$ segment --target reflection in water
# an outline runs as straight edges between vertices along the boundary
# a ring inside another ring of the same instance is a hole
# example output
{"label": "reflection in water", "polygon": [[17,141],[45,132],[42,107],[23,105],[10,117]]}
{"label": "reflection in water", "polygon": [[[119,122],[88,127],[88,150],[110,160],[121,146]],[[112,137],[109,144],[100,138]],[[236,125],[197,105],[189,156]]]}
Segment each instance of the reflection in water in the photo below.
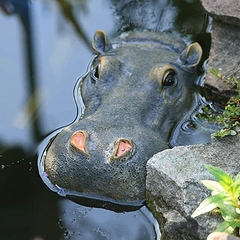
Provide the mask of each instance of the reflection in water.
{"label": "reflection in water", "polygon": [[114,7],[116,13],[120,18],[117,24],[120,31],[124,31],[138,28],[143,29],[153,30],[158,32],[169,31],[176,31],[184,37],[194,37],[201,33],[206,33],[206,29],[208,24],[207,14],[198,0],[190,0],[192,1],[185,0],[181,1],[175,0],[165,0],[157,1],[159,0],[139,1],[124,1],[112,0]]}
{"label": "reflection in water", "polygon": [[210,46],[209,19],[199,0],[159,0],[139,1],[127,0],[125,1],[111,0],[114,6],[114,10],[119,19],[119,20],[116,24],[119,32],[135,29],[146,29],[161,32],[165,31],[172,32],[176,32],[181,35],[184,40],[189,44],[195,41],[199,42],[203,49],[203,61],[207,59],[209,54]]}
{"label": "reflection in water", "polygon": [[27,87],[30,98],[26,107],[27,107],[26,115],[28,115],[28,118],[31,119],[31,123],[29,122],[25,122],[32,125],[32,128],[31,128],[34,140],[39,141],[42,139],[42,136],[40,128],[40,118],[38,112],[39,104],[38,100],[40,99],[37,97],[36,90],[38,85],[37,81],[34,51],[33,48],[33,35],[31,30],[32,28],[32,20],[30,14],[29,1],[25,0],[19,1],[8,1],[6,0],[1,2],[1,6],[5,13],[10,14],[18,14],[22,24],[24,33],[23,35],[24,39],[23,41],[25,49],[25,54],[26,67],[25,67],[27,74]]}
{"label": "reflection in water", "polygon": [[[41,96],[39,92],[35,91],[36,92],[33,92],[31,96],[30,95],[26,103],[23,107],[19,112],[14,122],[14,125],[19,128],[25,128],[27,124],[28,125],[31,125],[32,123],[38,121],[36,120],[39,116],[38,111],[41,104]],[[38,135],[34,138],[39,139],[37,138],[42,139],[42,137],[40,134],[38,137]],[[33,128],[37,128],[38,125]],[[39,132],[38,130],[37,132]]]}
{"label": "reflection in water", "polygon": [[[90,39],[87,38],[86,34],[83,29],[80,23],[80,22],[77,21],[74,15],[74,8],[77,8],[75,9],[80,10],[77,6],[72,4],[71,1],[65,0],[55,0],[59,5],[63,14],[68,21],[72,24],[77,33],[79,37],[85,44],[89,49],[90,47]],[[84,0],[80,0],[81,4],[80,7],[84,6],[86,5],[86,1]],[[79,13],[81,11],[78,11],[78,15]]]}

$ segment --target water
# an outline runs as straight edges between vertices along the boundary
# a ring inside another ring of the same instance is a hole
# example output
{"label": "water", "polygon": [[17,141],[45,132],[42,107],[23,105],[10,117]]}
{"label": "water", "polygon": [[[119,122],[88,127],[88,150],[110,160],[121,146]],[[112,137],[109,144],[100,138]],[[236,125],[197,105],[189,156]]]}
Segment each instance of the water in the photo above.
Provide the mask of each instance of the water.
{"label": "water", "polygon": [[[60,200],[59,205],[61,209],[59,221],[59,226],[64,232],[64,239],[97,239],[101,240],[106,239],[137,240],[156,239],[160,239],[160,233],[155,221],[153,217],[149,212],[145,206],[140,211],[130,212],[116,213],[112,211],[105,210],[98,208],[87,208],[77,204],[73,204],[65,199],[61,201]],[[155,226],[154,227],[153,222],[155,222]]]}
{"label": "water", "polygon": [[[75,17],[76,23],[61,7],[58,1],[37,0],[33,1],[21,0],[0,0],[0,30],[0,75],[1,83],[0,106],[1,116],[0,139],[0,184],[2,192],[0,200],[0,239],[4,240],[19,239],[40,239],[44,240],[67,239],[159,239],[160,235],[156,221],[145,207],[138,211],[126,213],[117,213],[101,209],[85,207],[59,196],[47,188],[39,176],[37,166],[37,149],[43,139],[56,129],[72,123],[76,116],[76,109],[73,97],[73,88],[77,79],[85,72],[92,55],[90,44],[92,36],[97,29],[103,29],[111,38],[116,35],[119,29],[125,29],[134,27],[134,19],[128,19],[129,23],[123,22],[119,17],[120,27],[115,26],[116,17],[112,11],[110,1],[100,0],[82,1],[70,1],[73,5],[72,13]],[[173,28],[178,8],[172,6],[170,10],[166,8],[162,13],[162,17],[169,13],[172,17],[166,22],[167,18],[163,18],[156,26],[161,30],[163,25],[169,29]],[[190,29],[184,36],[189,40],[194,34],[205,47],[205,55],[207,55],[209,46],[201,29],[197,34]],[[156,28],[153,17],[153,21],[148,24],[151,28]],[[173,2],[165,0],[165,5]],[[202,26],[197,29],[205,28]]]}

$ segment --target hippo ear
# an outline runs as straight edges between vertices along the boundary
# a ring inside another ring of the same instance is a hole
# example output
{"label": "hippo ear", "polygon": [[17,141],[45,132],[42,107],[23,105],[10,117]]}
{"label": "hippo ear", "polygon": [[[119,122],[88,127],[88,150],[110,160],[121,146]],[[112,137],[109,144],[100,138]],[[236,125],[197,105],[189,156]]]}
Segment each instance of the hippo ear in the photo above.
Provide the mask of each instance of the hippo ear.
{"label": "hippo ear", "polygon": [[196,66],[200,62],[202,55],[202,49],[199,43],[196,42],[190,45],[181,53],[180,58],[181,61],[183,65],[188,67],[192,67]]}
{"label": "hippo ear", "polygon": [[92,48],[99,53],[101,53],[99,54],[105,53],[110,49],[112,48],[111,43],[109,41],[107,36],[104,31],[100,30],[99,30],[95,32],[92,42]]}

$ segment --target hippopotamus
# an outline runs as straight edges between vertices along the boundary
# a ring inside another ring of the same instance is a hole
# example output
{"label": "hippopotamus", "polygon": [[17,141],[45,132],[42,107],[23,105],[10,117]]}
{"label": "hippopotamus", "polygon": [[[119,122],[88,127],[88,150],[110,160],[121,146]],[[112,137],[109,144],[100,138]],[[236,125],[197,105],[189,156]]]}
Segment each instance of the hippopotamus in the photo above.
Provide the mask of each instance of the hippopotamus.
{"label": "hippopotamus", "polygon": [[81,77],[77,86],[78,98],[83,101],[85,109],[83,115],[73,123],[61,129],[50,141],[41,160],[42,170],[48,180],[56,190],[67,196],[79,199],[88,199],[127,206],[141,206],[145,200],[146,163],[154,154],[170,147],[170,142],[177,125],[187,115],[196,109],[196,100],[199,86],[195,83],[199,77],[198,69],[202,54],[202,49],[199,43],[195,42],[186,46],[183,40],[173,33],[162,33],[151,31],[133,31],[125,32],[110,41],[104,31],[100,30],[95,33],[92,43],[92,47],[96,54],[92,60],[86,73]]}

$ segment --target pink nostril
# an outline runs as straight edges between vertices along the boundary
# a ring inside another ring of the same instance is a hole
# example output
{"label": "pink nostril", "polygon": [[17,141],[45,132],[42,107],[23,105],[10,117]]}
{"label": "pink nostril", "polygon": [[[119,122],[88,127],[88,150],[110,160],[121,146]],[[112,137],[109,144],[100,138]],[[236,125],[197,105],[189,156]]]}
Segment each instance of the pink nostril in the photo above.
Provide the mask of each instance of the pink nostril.
{"label": "pink nostril", "polygon": [[115,156],[118,157],[119,157],[125,153],[130,151],[132,147],[131,142],[127,140],[123,140],[123,139],[119,141],[117,150]]}
{"label": "pink nostril", "polygon": [[124,138],[119,138],[121,139],[117,139],[114,144],[114,149],[113,153],[109,159],[110,163],[113,160],[117,160],[130,154],[132,150],[132,141],[128,139]]}
{"label": "pink nostril", "polygon": [[88,156],[89,154],[86,147],[86,138],[88,137],[88,133],[85,131],[79,130],[81,131],[78,131],[72,134],[71,139],[70,137],[70,142],[71,146],[72,146],[85,155]]}

